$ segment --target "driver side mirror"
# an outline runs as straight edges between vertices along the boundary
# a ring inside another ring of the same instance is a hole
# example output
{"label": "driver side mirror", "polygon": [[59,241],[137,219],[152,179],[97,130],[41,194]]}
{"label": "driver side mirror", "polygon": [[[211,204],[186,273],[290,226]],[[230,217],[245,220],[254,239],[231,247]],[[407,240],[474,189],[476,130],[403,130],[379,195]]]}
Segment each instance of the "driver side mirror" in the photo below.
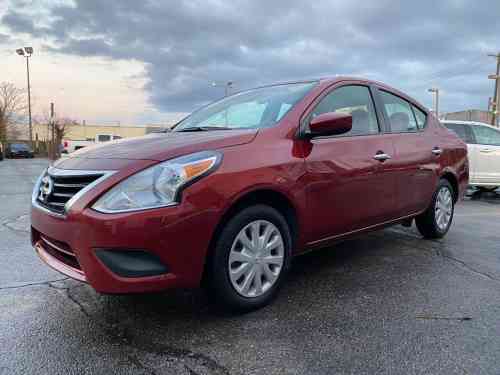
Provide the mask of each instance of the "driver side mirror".
{"label": "driver side mirror", "polygon": [[335,112],[328,112],[317,116],[310,121],[309,127],[310,131],[309,136],[321,136],[338,135],[343,134],[349,132],[352,128],[352,115],[350,114]]}

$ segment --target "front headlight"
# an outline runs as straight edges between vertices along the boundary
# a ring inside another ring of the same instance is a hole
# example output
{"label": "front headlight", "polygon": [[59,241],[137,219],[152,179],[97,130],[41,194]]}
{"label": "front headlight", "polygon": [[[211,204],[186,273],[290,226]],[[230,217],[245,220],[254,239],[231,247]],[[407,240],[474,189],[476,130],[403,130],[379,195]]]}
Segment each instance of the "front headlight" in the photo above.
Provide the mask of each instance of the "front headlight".
{"label": "front headlight", "polygon": [[107,192],[91,207],[100,212],[107,213],[126,212],[173,205],[179,202],[179,194],[182,188],[216,169],[220,163],[222,155],[218,152],[212,151],[203,151],[180,157],[161,163],[130,176]]}

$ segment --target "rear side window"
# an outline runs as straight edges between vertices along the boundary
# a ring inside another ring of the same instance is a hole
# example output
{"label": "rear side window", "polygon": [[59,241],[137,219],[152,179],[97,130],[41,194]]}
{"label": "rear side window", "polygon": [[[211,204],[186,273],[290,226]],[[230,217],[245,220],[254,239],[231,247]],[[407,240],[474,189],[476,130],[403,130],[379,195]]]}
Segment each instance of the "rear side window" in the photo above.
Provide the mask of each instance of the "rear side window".
{"label": "rear side window", "polygon": [[392,133],[411,132],[417,131],[417,123],[409,102],[397,96],[381,90],[380,92],[385,111],[389,121]]}
{"label": "rear side window", "polygon": [[472,126],[473,131],[477,142],[479,144],[489,145],[500,146],[500,131],[483,126]]}
{"label": "rear side window", "polygon": [[421,110],[413,105],[410,107],[412,107],[417,123],[417,125],[419,129],[424,129],[426,125],[427,117],[426,113]]}
{"label": "rear side window", "polygon": [[467,127],[462,124],[458,124],[446,123],[444,125],[445,127],[453,132],[466,143],[473,143]]}
{"label": "rear side window", "polygon": [[323,98],[320,102],[309,115],[306,120],[308,124],[315,117],[324,113],[333,112],[338,112],[352,115],[352,128],[349,132],[342,135],[343,136],[366,135],[379,133],[379,127],[372,98],[368,87],[357,85],[349,85],[335,89]]}

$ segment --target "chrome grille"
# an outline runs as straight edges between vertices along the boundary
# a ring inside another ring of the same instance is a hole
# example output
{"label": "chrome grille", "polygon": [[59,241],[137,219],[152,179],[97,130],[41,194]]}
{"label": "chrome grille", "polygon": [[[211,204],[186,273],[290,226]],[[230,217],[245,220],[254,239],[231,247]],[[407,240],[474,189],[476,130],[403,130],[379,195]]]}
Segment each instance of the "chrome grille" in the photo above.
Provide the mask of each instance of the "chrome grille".
{"label": "chrome grille", "polygon": [[54,168],[50,168],[41,181],[38,190],[38,194],[36,200],[38,204],[55,213],[62,214],[65,212],[65,206],[68,201],[88,186],[96,181],[105,174],[101,172],[83,171],[59,170]]}

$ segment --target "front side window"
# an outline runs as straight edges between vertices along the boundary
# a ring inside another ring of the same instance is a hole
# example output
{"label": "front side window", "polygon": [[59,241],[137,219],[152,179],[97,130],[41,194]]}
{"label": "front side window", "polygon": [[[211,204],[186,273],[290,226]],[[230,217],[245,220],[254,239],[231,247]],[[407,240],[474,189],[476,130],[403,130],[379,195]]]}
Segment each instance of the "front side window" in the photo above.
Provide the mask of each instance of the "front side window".
{"label": "front side window", "polygon": [[245,91],[231,96],[209,105],[195,112],[179,123],[173,130],[175,132],[190,129],[201,128],[208,131],[212,126],[215,129],[225,128],[230,129],[265,128],[273,126],[311,90],[318,82],[312,82],[286,84],[264,87]]}
{"label": "front side window", "polygon": [[307,125],[315,117],[324,113],[333,112],[338,112],[352,115],[352,129],[348,132],[341,135],[345,136],[364,135],[375,134],[379,132],[379,127],[372,98],[368,87],[357,85],[352,85],[348,86],[343,86],[334,90],[323,98],[306,119]]}
{"label": "front side window", "polygon": [[392,133],[411,132],[415,132],[417,129],[417,123],[409,102],[397,96],[381,90],[380,92],[385,111],[388,117]]}
{"label": "front side window", "polygon": [[472,126],[473,131],[477,142],[479,144],[489,145],[500,146],[500,131],[483,126]]}
{"label": "front side window", "polygon": [[421,110],[413,105],[412,106],[412,107],[417,123],[418,128],[420,129],[424,129],[426,125],[427,116],[426,113]]}

